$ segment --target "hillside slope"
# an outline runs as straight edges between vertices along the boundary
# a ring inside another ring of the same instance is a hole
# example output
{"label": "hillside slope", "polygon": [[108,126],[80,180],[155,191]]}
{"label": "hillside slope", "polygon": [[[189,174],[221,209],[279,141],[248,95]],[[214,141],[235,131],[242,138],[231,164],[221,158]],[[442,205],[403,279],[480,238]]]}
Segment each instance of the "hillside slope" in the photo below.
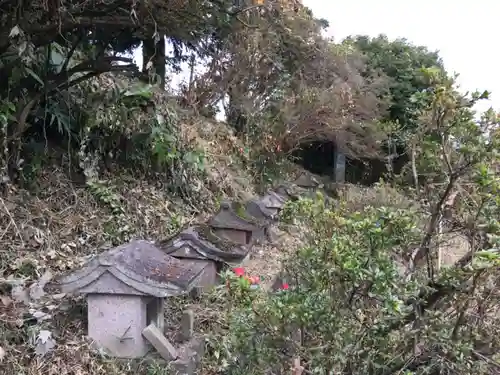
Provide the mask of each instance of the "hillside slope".
{"label": "hillside slope", "polygon": [[[103,173],[98,180],[86,185],[76,184],[63,163],[46,165],[38,171],[35,188],[25,189],[14,186],[5,198],[0,198],[1,221],[0,288],[0,358],[10,373],[49,374],[143,374],[154,375],[165,374],[164,370],[148,364],[133,365],[104,358],[93,352],[84,338],[86,327],[86,307],[83,299],[33,293],[53,276],[79,266],[91,255],[130,240],[140,238],[158,240],[167,238],[189,223],[203,221],[213,214],[222,199],[246,200],[264,189],[256,183],[258,171],[252,169],[245,154],[245,146],[225,124],[193,117],[181,124],[181,138],[205,154],[203,179],[192,174],[189,181],[192,189],[182,199],[168,190],[162,177],[143,176],[123,167]],[[302,245],[301,233],[278,232],[276,243],[254,248],[252,258],[244,265],[248,274],[260,276],[266,286],[280,273],[282,259]],[[385,185],[370,188],[347,185],[337,191],[339,201],[357,211],[368,205],[403,207],[416,204]],[[166,317],[172,336],[179,323],[179,314],[188,304],[198,315],[197,330],[208,333],[218,319],[217,300],[195,302],[177,298],[170,300]],[[466,251],[454,245],[447,255],[452,263]],[[288,165],[290,180],[304,171],[294,165]],[[41,344],[49,333],[55,345],[51,348]]]}
{"label": "hillside slope", "polygon": [[[112,361],[98,360],[84,341],[86,315],[84,300],[59,296],[28,296],[25,292],[35,285],[42,285],[56,275],[79,266],[91,255],[103,250],[137,238],[159,240],[167,238],[189,223],[206,220],[218,207],[218,203],[224,198],[244,200],[256,195],[256,191],[262,188],[255,184],[256,172],[248,167],[243,144],[226,125],[195,117],[181,124],[181,139],[204,152],[203,179],[193,175],[187,177],[192,189],[182,199],[168,190],[162,177],[145,176],[123,167],[102,173],[97,180],[88,185],[75,183],[66,163],[45,164],[36,172],[36,181],[25,189],[13,185],[5,197],[0,199],[0,242],[1,246],[0,259],[0,358],[8,373],[25,373],[29,367],[30,374],[124,374],[127,368]],[[279,271],[283,249],[294,250],[297,241],[285,234],[280,236],[279,245],[256,249],[254,258],[245,265],[250,272],[257,273],[270,281]],[[33,351],[44,350],[36,345],[45,332],[50,332],[57,345],[45,356],[34,356]]]}

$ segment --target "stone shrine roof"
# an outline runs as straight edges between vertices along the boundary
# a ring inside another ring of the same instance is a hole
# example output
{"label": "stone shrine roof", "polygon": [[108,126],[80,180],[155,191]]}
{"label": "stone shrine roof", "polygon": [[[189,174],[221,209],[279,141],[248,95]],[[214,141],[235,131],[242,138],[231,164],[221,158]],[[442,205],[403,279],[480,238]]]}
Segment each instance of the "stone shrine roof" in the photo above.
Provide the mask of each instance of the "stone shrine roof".
{"label": "stone shrine roof", "polygon": [[265,207],[269,208],[280,209],[284,206],[286,202],[286,198],[285,198],[273,191],[270,191],[259,200],[264,204]]}
{"label": "stone shrine roof", "polygon": [[292,183],[300,187],[305,188],[316,188],[320,186],[322,184],[312,175],[310,174],[304,173],[297,177],[297,179]]}
{"label": "stone shrine roof", "polygon": [[182,257],[198,259],[201,258],[228,263],[238,263],[247,257],[250,249],[246,246],[235,244],[229,241],[223,239],[214,234],[210,227],[205,224],[200,224],[195,226],[187,228],[167,240],[160,243],[159,246],[165,253],[177,256],[180,249],[189,249],[186,253],[191,253],[191,256],[183,255]]}
{"label": "stone shrine roof", "polygon": [[206,265],[199,264],[194,262],[184,262],[166,254],[152,243],[144,240],[135,240],[107,251],[93,258],[81,268],[61,278],[58,283],[63,292],[69,293],[76,292],[84,288],[86,293],[99,293],[98,291],[92,292],[92,284],[98,280],[104,273],[109,273],[124,284],[142,294],[158,297],[164,297],[182,294],[189,292],[204,269]]}
{"label": "stone shrine roof", "polygon": [[221,229],[231,229],[244,231],[251,232],[258,232],[261,228],[257,224],[252,221],[257,218],[245,218],[246,212],[239,213],[235,211],[235,207],[229,202],[226,201],[221,203],[220,209],[216,215],[209,220],[207,224],[212,228]]}
{"label": "stone shrine roof", "polygon": [[267,220],[267,221],[276,219],[278,214],[278,208],[272,207],[262,198],[256,198],[248,201],[246,205],[246,211],[251,215],[262,220]]}
{"label": "stone shrine roof", "polygon": [[274,191],[278,196],[283,198],[285,200],[296,200],[300,198],[307,190],[298,186],[293,184],[284,183],[279,185],[274,189]]}

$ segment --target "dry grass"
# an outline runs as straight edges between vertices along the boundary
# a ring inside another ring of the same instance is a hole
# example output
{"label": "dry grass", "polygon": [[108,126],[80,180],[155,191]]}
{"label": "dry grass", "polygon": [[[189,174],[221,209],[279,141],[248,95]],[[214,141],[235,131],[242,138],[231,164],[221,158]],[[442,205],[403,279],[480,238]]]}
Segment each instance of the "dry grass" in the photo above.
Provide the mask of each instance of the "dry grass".
{"label": "dry grass", "polygon": [[224,124],[219,122],[202,120],[195,120],[190,124],[185,123],[181,125],[184,140],[192,144],[196,144],[200,149],[203,149],[208,160],[208,167],[207,172],[210,180],[214,182],[228,196],[244,200],[248,199],[256,195],[253,183],[251,172],[246,169],[244,164],[245,158],[245,148],[240,139],[236,137],[230,128]]}
{"label": "dry grass", "polygon": [[345,184],[341,186],[338,186],[337,192],[341,201],[345,203],[350,210],[357,211],[362,209],[367,206],[378,207],[384,206],[398,208],[410,208],[419,209],[419,205],[390,186],[385,184],[378,184],[372,187],[368,187],[357,185]]}
{"label": "dry grass", "polygon": [[[47,271],[56,274],[79,266],[87,256],[131,238],[165,238],[174,233],[181,224],[194,218],[184,216],[179,203],[171,202],[161,189],[134,179],[114,180],[103,193],[107,192],[118,199],[122,212],[116,215],[86,188],[75,188],[60,169],[51,169],[40,175],[41,193],[34,196],[23,190],[14,191],[0,202],[1,241],[0,264],[1,278],[23,280],[26,286],[34,282]],[[62,301],[53,300],[50,296],[39,301],[31,301],[29,307],[9,299],[10,291],[4,282],[0,307],[0,346],[5,351],[2,366],[9,373],[23,373],[31,375],[50,374],[124,374],[124,365],[95,356],[82,338],[84,331],[83,323],[85,319],[83,302],[66,299]],[[41,329],[50,330],[57,343],[53,351],[43,358],[33,355],[36,336]],[[38,324],[32,316],[34,311],[50,312],[48,308],[53,308],[52,318]]]}
{"label": "dry grass", "polygon": [[[92,193],[86,188],[76,188],[60,169],[44,170],[39,177],[40,194],[34,195],[22,190],[13,191],[9,196],[1,201],[0,208],[3,212],[2,228],[5,228],[0,239],[3,245],[0,255],[1,273],[18,277],[38,277],[50,267],[56,272],[74,267],[80,258],[93,253],[100,248],[112,246],[120,241],[125,241],[132,237],[153,238],[161,238],[169,236],[183,221],[192,219],[184,216],[179,203],[170,201],[167,195],[159,188],[132,178],[123,178],[112,180],[97,193]],[[118,203],[121,213],[115,214],[103,202],[105,197],[111,197]],[[31,267],[22,267],[30,263]]]}
{"label": "dry grass", "polygon": [[288,233],[276,228],[275,230],[275,240],[273,244],[268,243],[262,246],[256,246],[252,251],[252,257],[244,266],[248,275],[259,276],[262,278],[262,286],[265,290],[269,290],[275,279],[279,275],[282,270],[282,262],[302,246],[304,245],[303,238],[297,233]]}
{"label": "dry grass", "polygon": [[439,245],[441,248],[442,255],[441,264],[443,266],[451,266],[455,264],[471,250],[470,242],[462,234],[456,233],[444,233],[439,241]]}

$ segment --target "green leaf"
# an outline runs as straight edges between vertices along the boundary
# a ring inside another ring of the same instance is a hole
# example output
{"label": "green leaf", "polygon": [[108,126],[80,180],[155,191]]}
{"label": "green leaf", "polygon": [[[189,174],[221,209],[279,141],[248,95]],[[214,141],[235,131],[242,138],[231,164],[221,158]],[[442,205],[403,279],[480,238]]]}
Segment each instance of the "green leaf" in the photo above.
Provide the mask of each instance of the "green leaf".
{"label": "green leaf", "polygon": [[32,70],[29,68],[25,66],[24,68],[28,73],[31,76],[43,87],[45,86],[45,84],[43,80]]}

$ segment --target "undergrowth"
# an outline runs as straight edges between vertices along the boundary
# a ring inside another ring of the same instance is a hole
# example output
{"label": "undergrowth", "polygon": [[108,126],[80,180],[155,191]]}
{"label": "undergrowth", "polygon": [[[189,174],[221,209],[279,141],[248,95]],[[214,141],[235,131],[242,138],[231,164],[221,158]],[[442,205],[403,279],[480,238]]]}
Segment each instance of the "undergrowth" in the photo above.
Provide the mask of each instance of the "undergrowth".
{"label": "undergrowth", "polygon": [[[185,97],[178,101],[162,89],[131,79],[138,67],[116,53],[120,39],[112,29],[104,40],[85,27],[63,33],[72,42],[62,45],[10,23],[22,13],[45,26],[44,6],[34,3],[19,10],[6,1],[4,21],[9,38],[1,50],[0,147],[0,366],[5,373],[30,375],[131,374],[165,375],[167,369],[154,365],[112,360],[95,351],[84,341],[86,307],[81,299],[43,293],[43,287],[53,276],[78,267],[93,254],[136,238],[162,240],[192,221],[204,221],[224,198],[246,201],[279,180],[288,181],[294,169],[282,148],[294,149],[303,139],[328,138],[360,158],[381,157],[382,120],[388,102],[383,87],[422,83],[405,94],[405,125],[392,117],[390,132],[406,161],[389,186],[382,183],[372,188],[335,187],[336,201],[319,194],[287,204],[282,213],[282,227],[300,239],[303,246],[275,248],[276,261],[284,260],[279,287],[269,290],[259,276],[264,267],[277,267],[266,248],[252,250],[265,253],[257,267],[225,273],[226,283],[198,301],[179,298],[169,300],[168,325],[175,328],[179,313],[188,303],[198,314],[197,330],[207,335],[203,374],[259,375],[277,373],[310,374],[491,374],[499,371],[498,271],[499,261],[499,116],[489,110],[478,121],[470,107],[487,94],[459,95],[452,79],[441,69],[406,60],[403,79],[396,73],[394,80],[374,74],[350,43],[335,45],[321,38],[321,23],[301,8],[279,11],[261,6],[235,12],[233,2],[199,2],[195,19],[203,20],[192,32],[169,36],[177,41],[174,60],[182,61],[182,39],[194,55],[202,49],[214,52],[209,75],[191,80]],[[198,115],[226,94],[231,96],[228,117],[238,136],[228,126]],[[466,239],[465,250],[449,264],[442,263],[442,238],[458,232]],[[162,31],[141,16],[144,28],[155,35],[177,28],[168,24],[179,16],[176,9],[167,7]],[[125,43],[131,48],[138,40],[136,19]],[[244,27],[242,19],[257,21],[257,29]],[[68,18],[65,6],[52,10]],[[129,75],[113,75],[110,71],[133,72]],[[393,59],[373,59],[391,65]]]}
{"label": "undergrowth", "polygon": [[[292,253],[283,263],[284,271],[281,287],[273,292],[252,286],[239,271],[235,270],[236,275],[227,275],[225,294],[218,318],[218,327],[213,328],[208,344],[209,350],[204,363],[207,373],[255,374],[280,373],[311,373],[315,374],[348,373],[395,373],[416,374],[439,373],[455,374],[462,373],[490,373],[493,366],[478,359],[471,342],[477,340],[483,342],[496,341],[489,331],[483,331],[480,324],[472,326],[462,319],[463,305],[453,299],[471,292],[468,288],[464,290],[454,289],[474,275],[485,277],[497,268],[498,258],[485,258],[466,270],[453,267],[442,273],[435,282],[427,280],[425,275],[415,274],[414,278],[404,278],[405,268],[399,268],[396,259],[407,258],[412,245],[425,235],[425,228],[417,227],[423,213],[410,208],[399,208],[387,200],[378,207],[367,206],[357,212],[345,207],[329,206],[320,193],[314,198],[303,198],[287,205],[282,213],[282,222],[301,227],[308,244]],[[425,327],[406,326],[418,318],[413,312],[415,303],[431,308],[424,319]],[[493,302],[478,291],[471,306],[488,304],[491,308]],[[499,319],[493,311],[483,318],[488,326]],[[428,305],[428,299],[442,298],[444,305]],[[417,336],[418,354],[413,345],[402,345],[413,342]],[[451,300],[446,297],[448,293],[454,296]],[[454,337],[457,330],[463,333]]]}

